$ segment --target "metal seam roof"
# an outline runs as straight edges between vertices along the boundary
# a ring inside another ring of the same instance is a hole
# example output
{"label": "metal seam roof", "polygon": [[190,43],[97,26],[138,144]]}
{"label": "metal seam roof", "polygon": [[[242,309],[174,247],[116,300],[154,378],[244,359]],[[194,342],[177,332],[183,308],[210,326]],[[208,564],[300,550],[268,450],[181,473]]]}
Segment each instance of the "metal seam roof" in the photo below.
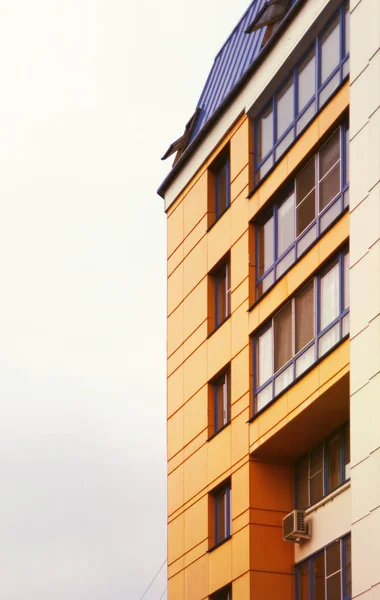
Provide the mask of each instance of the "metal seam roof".
{"label": "metal seam roof", "polygon": [[[257,30],[249,34],[244,32],[255,18],[267,0],[252,0],[248,8],[216,56],[197,105],[199,115],[190,137],[188,145],[189,151],[197,144],[197,137],[208,122],[213,120],[213,117],[233,93],[234,89],[238,88],[244,77],[258,59],[262,49],[262,40],[265,34],[265,28]],[[167,185],[172,178],[182,162],[181,157],[178,166],[170,172],[157,192],[162,196]],[[295,4],[301,4],[306,0],[292,0],[288,14]],[[283,21],[287,20],[286,14]],[[185,149],[184,155],[188,155]],[[279,31],[282,29],[280,25]]]}

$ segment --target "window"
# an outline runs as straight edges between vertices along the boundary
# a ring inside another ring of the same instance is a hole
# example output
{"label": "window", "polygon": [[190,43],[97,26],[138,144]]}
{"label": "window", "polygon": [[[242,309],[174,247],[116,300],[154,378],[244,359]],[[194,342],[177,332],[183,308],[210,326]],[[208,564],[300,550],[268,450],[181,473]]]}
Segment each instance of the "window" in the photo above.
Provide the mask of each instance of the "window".
{"label": "window", "polygon": [[210,167],[209,176],[210,174],[209,181],[210,186],[209,193],[209,226],[211,226],[224,212],[230,205],[230,161],[229,146],[227,146]]}
{"label": "window", "polygon": [[210,596],[210,600],[232,600],[232,592],[231,585],[229,585],[215,593]]}
{"label": "window", "polygon": [[347,536],[335,541],[320,552],[313,556],[305,562],[296,567],[296,594],[297,600],[350,600],[352,592],[351,587],[351,537]]}
{"label": "window", "polygon": [[338,254],[317,276],[312,279],[290,300],[279,310],[254,338],[254,413],[258,412],[339,342],[349,332],[348,281],[349,252],[345,251]]}
{"label": "window", "polygon": [[210,435],[213,435],[219,431],[230,422],[230,370],[229,368],[225,370],[210,382],[209,396],[210,404]]}
{"label": "window", "polygon": [[211,316],[211,331],[219,327],[230,314],[230,266],[229,259],[227,258],[217,265],[214,270],[210,274],[211,296],[213,300],[212,305],[213,314]]}
{"label": "window", "polygon": [[293,70],[289,78],[273,97],[256,121],[256,138],[257,142],[255,166],[255,185],[259,182],[279,159],[290,145],[329,98],[349,73],[349,11],[347,2],[340,7],[338,12],[322,33],[318,36],[307,53]]}
{"label": "window", "polygon": [[227,482],[223,484],[211,493],[211,508],[213,515],[213,528],[210,541],[212,547],[216,546],[231,536],[231,488],[230,481]]}
{"label": "window", "polygon": [[303,509],[313,505],[349,479],[350,475],[350,453],[349,424],[347,423],[337,430],[327,438],[313,448],[303,456],[296,466],[296,504],[298,508]]}
{"label": "window", "polygon": [[279,278],[342,213],[348,205],[347,154],[348,127],[344,124],[338,128],[299,172],[290,186],[287,193],[282,193],[282,201],[274,205],[256,227],[256,295],[257,299]]}

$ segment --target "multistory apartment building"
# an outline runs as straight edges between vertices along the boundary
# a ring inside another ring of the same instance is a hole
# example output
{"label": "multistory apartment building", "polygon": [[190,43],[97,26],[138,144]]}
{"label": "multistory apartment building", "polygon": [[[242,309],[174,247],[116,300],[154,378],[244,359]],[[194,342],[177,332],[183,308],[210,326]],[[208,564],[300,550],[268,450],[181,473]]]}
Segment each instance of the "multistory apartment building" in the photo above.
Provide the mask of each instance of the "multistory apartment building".
{"label": "multistory apartment building", "polygon": [[380,364],[380,0],[253,0],[215,59],[197,107],[182,136],[171,145],[165,155],[176,154],[173,166],[158,192],[164,199],[168,222],[167,446],[168,456],[168,600],[339,600],[380,598]]}

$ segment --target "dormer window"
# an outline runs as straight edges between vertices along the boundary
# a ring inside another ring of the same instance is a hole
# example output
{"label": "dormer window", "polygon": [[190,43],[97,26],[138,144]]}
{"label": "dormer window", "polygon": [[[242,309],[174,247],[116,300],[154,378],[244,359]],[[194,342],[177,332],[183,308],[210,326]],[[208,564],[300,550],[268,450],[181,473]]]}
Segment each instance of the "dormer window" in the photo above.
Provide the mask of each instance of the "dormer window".
{"label": "dormer window", "polygon": [[[278,26],[280,22],[285,15],[290,5],[290,0],[267,0],[267,1],[254,20],[246,30],[246,33],[251,33],[264,27],[268,28],[264,39],[270,37],[270,36]],[[270,35],[266,36],[269,31]]]}

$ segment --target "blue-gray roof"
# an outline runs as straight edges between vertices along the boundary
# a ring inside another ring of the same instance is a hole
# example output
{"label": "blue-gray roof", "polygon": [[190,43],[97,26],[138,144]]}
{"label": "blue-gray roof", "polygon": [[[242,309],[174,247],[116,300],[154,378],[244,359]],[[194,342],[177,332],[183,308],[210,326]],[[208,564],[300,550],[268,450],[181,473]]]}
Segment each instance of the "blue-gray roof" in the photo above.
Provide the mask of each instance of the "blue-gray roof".
{"label": "blue-gray roof", "polygon": [[[246,34],[246,29],[251,25],[267,0],[252,0],[248,8],[228,38],[216,57],[199,100],[197,107],[198,115],[187,141],[187,146],[183,152],[184,156],[180,158],[159,188],[158,193],[163,196],[166,187],[182,164],[186,157],[197,142],[193,143],[205,126],[225,101],[228,102],[228,96],[232,97],[234,90],[242,80],[244,76],[253,65],[263,49],[262,42],[266,31],[265,27]],[[304,0],[291,0],[290,8],[297,4]]]}
{"label": "blue-gray roof", "polygon": [[[201,112],[190,139],[191,142],[233,89],[258,56],[262,48],[262,43],[266,27],[249,34],[244,32],[254,20],[263,7],[267,0],[252,0],[251,4],[217,55],[199,100],[197,107]],[[291,7],[294,3],[298,0],[292,0]]]}

